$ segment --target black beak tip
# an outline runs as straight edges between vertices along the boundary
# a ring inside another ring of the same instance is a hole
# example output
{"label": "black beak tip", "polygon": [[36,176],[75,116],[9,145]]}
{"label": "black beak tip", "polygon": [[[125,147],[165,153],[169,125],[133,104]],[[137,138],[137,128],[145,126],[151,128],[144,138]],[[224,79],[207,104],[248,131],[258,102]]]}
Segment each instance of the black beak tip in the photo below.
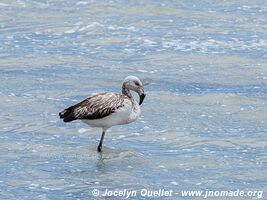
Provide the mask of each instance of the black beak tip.
{"label": "black beak tip", "polygon": [[140,98],[139,105],[141,105],[146,95],[146,93],[145,95],[144,93],[140,95]]}

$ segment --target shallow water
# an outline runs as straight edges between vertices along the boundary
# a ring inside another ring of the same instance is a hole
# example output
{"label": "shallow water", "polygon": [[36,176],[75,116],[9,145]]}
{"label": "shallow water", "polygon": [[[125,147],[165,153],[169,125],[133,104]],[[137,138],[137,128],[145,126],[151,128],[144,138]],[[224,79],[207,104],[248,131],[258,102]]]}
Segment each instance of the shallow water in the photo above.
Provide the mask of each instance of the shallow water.
{"label": "shallow water", "polygon": [[[154,190],[166,188],[177,191],[186,190],[258,190],[267,192],[266,170],[267,156],[266,150],[267,114],[267,1],[150,1],[126,1],[22,0],[13,1],[3,0],[0,3],[0,105],[1,111],[0,138],[0,199],[93,199],[92,193],[93,189],[98,189],[102,192],[106,189],[114,190],[118,189],[139,190],[143,188]],[[58,112],[97,91],[111,91],[120,92],[121,80],[130,73],[143,79],[147,96],[142,107],[142,117],[134,123],[110,129],[105,139],[103,154],[97,154],[96,148],[100,135],[100,130],[91,128],[79,122],[65,124],[58,119]],[[184,199],[180,196],[176,195],[165,199]],[[141,195],[130,199],[142,199]]]}

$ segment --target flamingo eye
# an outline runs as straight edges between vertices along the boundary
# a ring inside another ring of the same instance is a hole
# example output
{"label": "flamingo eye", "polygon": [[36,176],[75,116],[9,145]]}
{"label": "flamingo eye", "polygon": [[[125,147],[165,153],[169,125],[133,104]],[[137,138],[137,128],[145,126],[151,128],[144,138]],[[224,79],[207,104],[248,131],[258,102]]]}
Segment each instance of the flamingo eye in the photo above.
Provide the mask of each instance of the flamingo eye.
{"label": "flamingo eye", "polygon": [[140,86],[139,82],[135,81],[134,80],[135,85]]}

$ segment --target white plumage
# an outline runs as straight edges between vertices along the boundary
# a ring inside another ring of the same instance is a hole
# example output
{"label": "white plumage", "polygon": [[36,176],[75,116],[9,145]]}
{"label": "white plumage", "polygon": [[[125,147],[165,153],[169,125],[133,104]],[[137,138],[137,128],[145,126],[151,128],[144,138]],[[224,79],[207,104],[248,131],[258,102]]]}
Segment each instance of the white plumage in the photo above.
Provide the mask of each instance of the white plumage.
{"label": "white plumage", "polygon": [[[66,109],[59,113],[60,118],[63,118],[64,122],[70,122],[74,120],[80,119],[85,123],[93,127],[102,127],[102,135],[97,149],[100,153],[103,141],[106,130],[111,127],[117,125],[127,124],[133,122],[139,117],[140,113],[140,107],[145,97],[145,95],[142,83],[137,77],[133,76],[127,76],[123,82],[122,87],[122,94],[110,93],[98,93],[91,96],[81,102]],[[130,91],[131,90],[137,92],[140,98],[139,104],[135,101]]]}
{"label": "white plumage", "polygon": [[138,104],[134,99],[134,102],[129,101],[125,101],[122,106],[116,109],[115,112],[103,118],[90,120],[87,119],[81,120],[85,123],[91,126],[92,127],[99,127],[106,128],[106,129],[111,127],[117,125],[127,124],[132,122],[136,120],[139,116],[141,112]]}

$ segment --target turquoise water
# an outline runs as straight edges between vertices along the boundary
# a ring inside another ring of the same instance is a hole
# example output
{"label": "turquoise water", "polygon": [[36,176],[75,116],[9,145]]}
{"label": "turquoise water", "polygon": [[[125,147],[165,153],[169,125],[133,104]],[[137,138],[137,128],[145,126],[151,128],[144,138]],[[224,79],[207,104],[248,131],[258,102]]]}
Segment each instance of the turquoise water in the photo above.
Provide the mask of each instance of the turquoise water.
{"label": "turquoise water", "polygon": [[[179,192],[183,190],[230,190],[263,191],[262,199],[266,199],[267,183],[266,169],[267,157],[266,146],[267,114],[267,1],[151,1],[129,1],[19,0],[15,1],[1,0],[0,5],[0,117],[1,121],[0,128],[0,199],[103,199],[103,197],[92,197],[92,190],[97,189],[102,193],[106,190],[140,190],[145,188],[152,190],[164,189]],[[101,130],[91,128],[79,122],[65,124],[58,119],[58,112],[71,105],[82,100],[93,92],[108,91],[121,92],[121,81],[128,75],[135,75],[142,78],[147,96],[142,107],[142,116],[135,123],[110,129],[104,141],[104,149],[102,154],[98,154],[96,150]],[[203,197],[183,197],[179,194],[163,199],[203,199]],[[145,199],[149,198],[138,195],[130,199]],[[124,199],[112,196],[108,199]],[[243,197],[242,199],[254,199],[251,197]],[[211,199],[224,199],[221,197]]]}

